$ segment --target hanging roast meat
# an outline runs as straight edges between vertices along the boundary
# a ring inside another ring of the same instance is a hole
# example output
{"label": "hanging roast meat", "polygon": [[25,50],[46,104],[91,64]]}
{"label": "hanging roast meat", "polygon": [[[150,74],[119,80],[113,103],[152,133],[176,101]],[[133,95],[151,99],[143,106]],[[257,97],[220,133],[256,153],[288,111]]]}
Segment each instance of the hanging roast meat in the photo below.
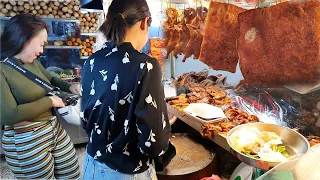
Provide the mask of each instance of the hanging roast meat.
{"label": "hanging roast meat", "polygon": [[191,36],[190,35],[190,31],[188,27],[187,28],[186,24],[183,24],[181,28],[178,28],[179,38],[176,46],[174,50],[174,54],[175,58],[178,58],[178,55],[181,55],[185,53],[185,49]]}
{"label": "hanging roast meat", "polygon": [[238,54],[236,40],[238,39],[239,33],[238,15],[246,10],[231,4],[219,3],[211,1],[208,15],[206,19],[206,24],[204,32],[204,38],[201,49],[201,53],[200,60],[207,65],[213,69],[218,70],[222,70],[234,73],[236,72],[236,68],[239,59]]}
{"label": "hanging roast meat", "polygon": [[174,8],[169,8],[166,10],[167,20],[169,25],[175,25],[178,15],[178,11]]}
{"label": "hanging roast meat", "polygon": [[203,35],[201,34],[200,29],[194,30],[194,28],[190,27],[189,28],[189,29],[191,33],[191,37],[188,43],[186,48],[185,55],[182,61],[185,62],[187,58],[192,57],[190,56],[194,55],[193,59],[198,59],[200,55],[200,50],[203,39]]}
{"label": "hanging roast meat", "polygon": [[200,7],[199,7],[196,9],[198,17],[199,16],[201,20],[201,21],[205,21],[208,14],[208,8],[202,6]]}
{"label": "hanging roast meat", "polygon": [[179,33],[178,33],[180,28],[177,26],[176,25],[173,29],[173,30],[170,31],[171,35],[170,33],[170,37],[167,47],[167,53],[166,58],[167,60],[170,54],[175,48],[178,42],[179,38]]}
{"label": "hanging roast meat", "polygon": [[185,23],[187,24],[191,24],[192,20],[197,16],[197,13],[195,9],[193,8],[189,8],[185,9],[183,14],[184,14]]}
{"label": "hanging roast meat", "polygon": [[201,22],[201,18],[198,16],[194,18],[191,23],[190,26],[195,29],[199,29],[200,27]]}
{"label": "hanging roast meat", "polygon": [[164,21],[163,26],[163,37],[165,42],[165,46],[167,46],[171,37],[171,32],[176,24],[177,24],[178,11],[176,9],[172,8],[168,8],[166,11],[167,19]]}
{"label": "hanging roast meat", "polygon": [[196,11],[197,11],[197,15],[192,21],[190,25],[194,28],[197,29],[201,28],[201,26],[204,27],[206,18],[208,13],[208,9],[205,7],[198,7]]}

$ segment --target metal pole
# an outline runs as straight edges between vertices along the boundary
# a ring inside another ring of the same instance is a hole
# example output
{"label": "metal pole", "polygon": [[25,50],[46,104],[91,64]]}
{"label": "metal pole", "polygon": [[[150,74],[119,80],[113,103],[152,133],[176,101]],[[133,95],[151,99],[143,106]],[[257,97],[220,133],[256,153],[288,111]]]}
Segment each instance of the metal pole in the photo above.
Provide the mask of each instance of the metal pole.
{"label": "metal pole", "polygon": [[171,76],[172,79],[176,78],[175,77],[175,59],[172,53],[171,53],[169,57],[170,61]]}

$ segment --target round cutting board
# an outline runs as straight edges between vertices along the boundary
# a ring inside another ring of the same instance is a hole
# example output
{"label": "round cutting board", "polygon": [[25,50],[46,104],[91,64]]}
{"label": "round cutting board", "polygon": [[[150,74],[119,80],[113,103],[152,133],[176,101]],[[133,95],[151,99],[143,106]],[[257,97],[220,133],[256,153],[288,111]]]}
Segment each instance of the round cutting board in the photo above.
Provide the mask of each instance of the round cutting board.
{"label": "round cutting board", "polygon": [[159,180],[163,179],[167,180],[176,179],[181,179],[185,180],[192,179],[200,179],[204,177],[210,177],[211,175],[216,173],[216,166],[215,153],[208,151],[204,146],[200,144],[193,138],[188,134],[180,133],[171,135],[170,142],[175,146],[176,150],[176,155],[171,161],[167,167],[161,172],[157,172],[157,176]]}

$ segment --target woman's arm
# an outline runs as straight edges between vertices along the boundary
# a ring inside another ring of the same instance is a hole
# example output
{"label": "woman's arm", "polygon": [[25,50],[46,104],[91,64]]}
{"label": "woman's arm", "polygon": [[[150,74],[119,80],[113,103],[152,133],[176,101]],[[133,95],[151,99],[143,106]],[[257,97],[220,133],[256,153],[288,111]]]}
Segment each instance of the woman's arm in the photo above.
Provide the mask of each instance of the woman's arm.
{"label": "woman's arm", "polygon": [[11,90],[6,80],[5,76],[1,71],[0,74],[0,79],[1,85],[0,96],[1,100],[0,105],[0,116],[1,124],[6,125],[13,125],[17,123],[25,121],[29,121],[46,111],[52,108],[52,101],[49,97],[45,97],[33,102],[25,104],[17,105],[16,101],[12,94]]}
{"label": "woman's arm", "polygon": [[144,71],[144,76],[140,84],[141,86],[140,100],[135,111],[135,114],[137,118],[137,122],[139,145],[142,151],[152,158],[157,162],[161,163],[163,154],[167,151],[169,144],[169,139],[171,132],[171,128],[168,120],[168,116],[166,107],[166,103],[164,99],[164,91],[162,83],[162,75],[161,68],[158,62],[154,58],[145,64]]}
{"label": "woman's arm", "polygon": [[68,82],[62,80],[59,78],[53,76],[45,69],[44,68],[41,63],[37,60],[35,62],[37,66],[46,77],[51,83],[53,85],[60,88],[63,91],[70,93],[73,93],[70,90],[70,88],[71,84],[67,83]]}

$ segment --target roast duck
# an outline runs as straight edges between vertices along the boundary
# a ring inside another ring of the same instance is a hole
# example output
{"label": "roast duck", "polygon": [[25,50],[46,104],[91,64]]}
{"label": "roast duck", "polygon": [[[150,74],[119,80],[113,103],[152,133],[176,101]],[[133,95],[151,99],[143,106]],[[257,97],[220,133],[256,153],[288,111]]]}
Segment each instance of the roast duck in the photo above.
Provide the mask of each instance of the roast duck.
{"label": "roast duck", "polygon": [[173,53],[174,57],[178,59],[178,55],[184,55],[183,62],[185,62],[187,58],[191,57],[193,55],[193,59],[198,59],[200,55],[201,44],[202,44],[205,22],[207,16],[208,10],[206,7],[199,7],[195,9],[193,8],[188,8],[184,9],[182,14],[180,16],[176,9],[172,8],[168,8],[166,12],[167,18],[163,25],[164,27],[164,33],[163,35],[166,42],[166,46],[167,50],[166,59],[168,58],[171,53]]}

